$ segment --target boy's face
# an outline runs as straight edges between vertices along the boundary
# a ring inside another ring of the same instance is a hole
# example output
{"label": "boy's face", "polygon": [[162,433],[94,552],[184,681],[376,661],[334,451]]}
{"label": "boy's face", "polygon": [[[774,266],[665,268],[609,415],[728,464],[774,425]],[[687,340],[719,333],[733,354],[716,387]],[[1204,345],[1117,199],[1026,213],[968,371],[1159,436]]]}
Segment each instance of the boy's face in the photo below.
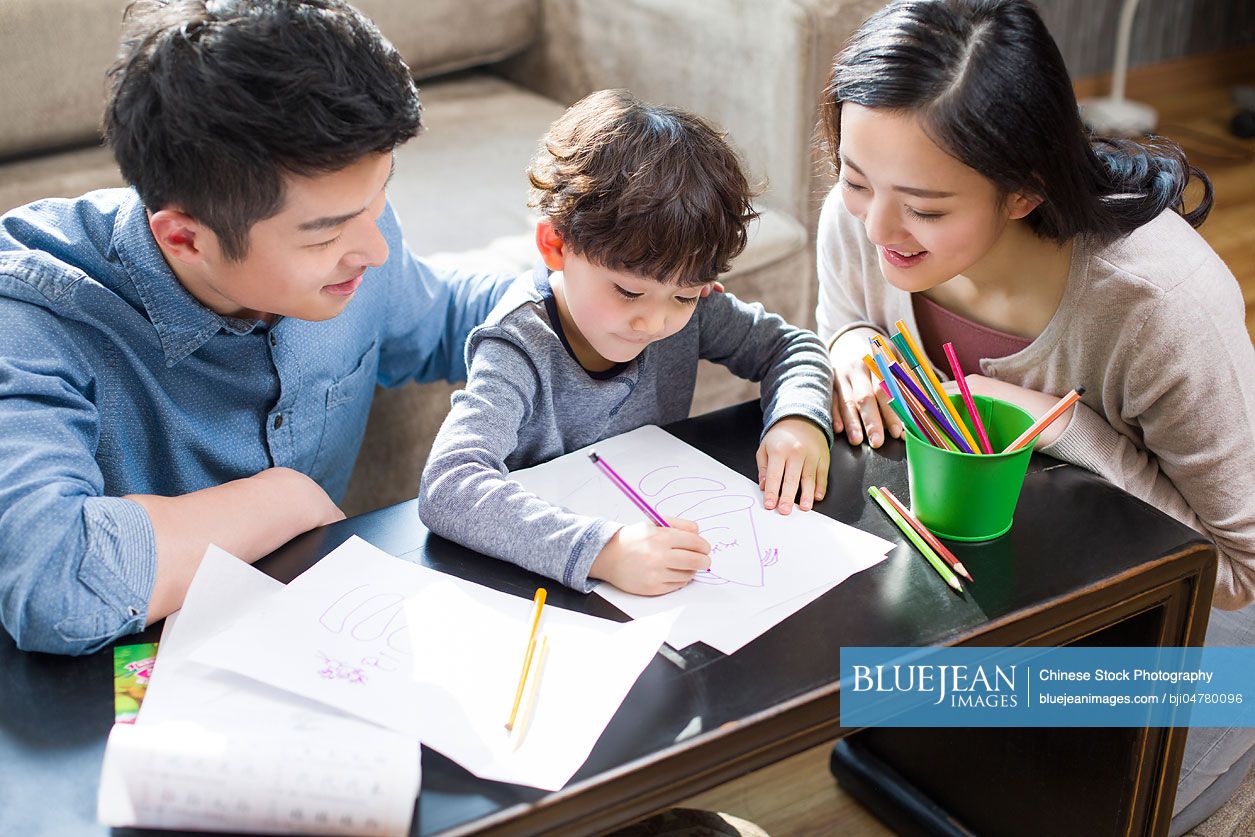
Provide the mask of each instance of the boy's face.
{"label": "boy's face", "polygon": [[[552,229],[542,220],[537,236],[546,265],[563,273],[554,287],[567,336],[581,363],[592,372],[635,359],[647,345],[679,332],[690,320],[705,286],[682,287],[629,273],[609,269],[572,252],[554,240]],[[552,236],[548,242],[542,241],[546,234]],[[558,259],[552,259],[556,248]]]}
{"label": "boy's face", "polygon": [[385,263],[389,249],[376,223],[385,208],[385,188],[391,172],[392,154],[369,155],[339,171],[310,177],[287,176],[284,207],[278,214],[255,224],[250,230],[248,252],[240,262],[226,259],[213,232],[171,209],[153,213],[150,224],[168,262],[186,289],[207,307],[220,314],[248,319],[272,320],[274,314],[317,322],[337,316],[346,306],[363,280],[364,270]]}

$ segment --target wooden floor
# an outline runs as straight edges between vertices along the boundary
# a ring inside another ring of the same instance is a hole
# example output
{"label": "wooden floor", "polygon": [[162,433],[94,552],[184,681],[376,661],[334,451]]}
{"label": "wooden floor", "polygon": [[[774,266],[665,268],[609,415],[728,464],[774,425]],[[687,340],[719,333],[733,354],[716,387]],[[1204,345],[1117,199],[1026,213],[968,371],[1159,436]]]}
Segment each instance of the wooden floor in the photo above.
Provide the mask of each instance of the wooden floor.
{"label": "wooden floor", "polygon": [[[1180,142],[1193,162],[1209,174],[1215,189],[1214,209],[1200,232],[1230,267],[1242,287],[1248,331],[1255,340],[1255,140],[1237,140],[1226,128],[1232,113],[1229,84],[1242,78],[1231,67],[1255,67],[1255,50],[1225,55],[1221,66],[1209,66],[1205,60],[1192,59],[1129,73],[1129,96],[1153,105],[1160,113],[1160,132]],[[752,821],[775,837],[840,833],[844,837],[879,837],[893,834],[838,787],[827,769],[831,743],[805,752],[688,800],[683,806],[726,812]],[[1101,86],[1089,81],[1077,84],[1079,94]],[[1244,83],[1255,84],[1255,71],[1249,72]]]}

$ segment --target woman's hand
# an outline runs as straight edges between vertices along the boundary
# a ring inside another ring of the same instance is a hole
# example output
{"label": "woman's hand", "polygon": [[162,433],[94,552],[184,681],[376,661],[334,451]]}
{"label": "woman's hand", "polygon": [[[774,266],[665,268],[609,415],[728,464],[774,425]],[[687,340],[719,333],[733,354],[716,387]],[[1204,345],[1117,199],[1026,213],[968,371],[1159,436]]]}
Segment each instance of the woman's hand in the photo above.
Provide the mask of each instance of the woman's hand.
{"label": "woman's hand", "polygon": [[855,328],[841,335],[834,343],[830,352],[830,359],[834,372],[833,429],[838,435],[843,431],[851,445],[860,445],[865,437],[873,449],[883,444],[886,428],[892,438],[901,438],[905,428],[888,404],[888,398],[880,387],[872,384],[872,377],[862,358],[871,352],[867,340],[878,333],[871,328]]}

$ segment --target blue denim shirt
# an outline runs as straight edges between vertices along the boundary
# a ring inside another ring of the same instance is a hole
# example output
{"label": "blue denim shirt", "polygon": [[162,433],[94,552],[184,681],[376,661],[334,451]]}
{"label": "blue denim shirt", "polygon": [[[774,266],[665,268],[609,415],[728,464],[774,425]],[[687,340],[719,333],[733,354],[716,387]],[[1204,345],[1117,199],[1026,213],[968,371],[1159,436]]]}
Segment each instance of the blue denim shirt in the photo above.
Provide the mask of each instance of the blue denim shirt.
{"label": "blue denim shirt", "polygon": [[468,330],[483,320],[512,277],[443,272],[411,256],[390,206],[377,222],[391,253],[385,265],[368,270],[356,295],[340,315],[322,323],[283,318],[272,325],[220,316],[197,302],[174,277],[149,231],[145,211],[132,189],[96,191],[75,200],[42,200],[0,216],[0,620],[22,649],[86,654],[143,625],[156,571],[155,535],[145,512],[124,494],[181,495],[282,465],[314,478],[336,500],[343,494],[361,442],[375,386],[465,377],[463,347]]}

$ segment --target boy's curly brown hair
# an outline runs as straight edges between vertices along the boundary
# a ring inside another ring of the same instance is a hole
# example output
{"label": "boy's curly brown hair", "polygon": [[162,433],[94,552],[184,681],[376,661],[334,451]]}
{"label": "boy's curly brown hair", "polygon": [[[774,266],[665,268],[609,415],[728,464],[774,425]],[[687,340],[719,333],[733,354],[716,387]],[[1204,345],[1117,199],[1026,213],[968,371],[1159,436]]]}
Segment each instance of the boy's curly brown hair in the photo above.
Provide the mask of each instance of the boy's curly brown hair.
{"label": "boy's curly brown hair", "polygon": [[679,109],[643,103],[626,90],[603,90],[583,98],[551,125],[527,171],[532,190],[529,205],[541,212],[574,253],[604,267],[686,287],[713,281],[746,246],[748,223],[759,215],[750,205],[755,192],[749,185],[737,156],[720,133],[705,120]]}

